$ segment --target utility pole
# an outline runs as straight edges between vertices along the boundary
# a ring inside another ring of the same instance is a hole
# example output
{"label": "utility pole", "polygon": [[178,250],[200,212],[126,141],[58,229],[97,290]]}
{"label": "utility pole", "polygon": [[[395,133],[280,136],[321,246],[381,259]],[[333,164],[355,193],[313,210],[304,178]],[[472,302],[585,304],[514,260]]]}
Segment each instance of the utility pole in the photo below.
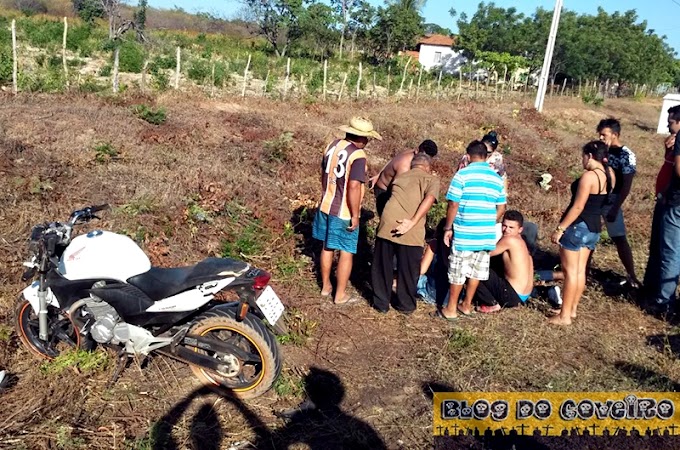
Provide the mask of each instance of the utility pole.
{"label": "utility pole", "polygon": [[535,108],[542,113],[544,100],[547,87],[552,59],[559,23],[563,0],[556,0],[554,12],[549,36],[544,60],[540,76],[537,94],[535,102]]}

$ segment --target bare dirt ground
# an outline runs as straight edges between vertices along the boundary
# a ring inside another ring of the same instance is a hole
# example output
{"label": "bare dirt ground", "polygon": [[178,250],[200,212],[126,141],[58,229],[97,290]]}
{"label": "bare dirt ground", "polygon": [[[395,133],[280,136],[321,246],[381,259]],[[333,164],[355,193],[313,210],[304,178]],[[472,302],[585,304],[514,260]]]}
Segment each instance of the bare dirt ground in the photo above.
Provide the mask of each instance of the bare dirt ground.
{"label": "bare dirt ground", "polygon": [[[435,167],[446,186],[467,143],[491,127],[499,129],[510,176],[509,203],[540,225],[544,251],[556,251],[547,238],[568,202],[568,185],[580,171],[580,146],[594,137],[597,121],[610,115],[623,120],[623,141],[638,154],[638,175],[624,210],[639,277],[644,274],[655,177],[662,158],[661,139],[655,132],[660,101],[607,100],[604,106],[592,109],[574,98],[548,98],[544,116],[530,109],[532,101],[437,102],[283,103],[261,99],[211,101],[199,96],[167,94],[156,99],[131,93],[121,97],[86,95],[0,97],[0,366],[13,374],[11,390],[1,394],[0,448],[286,448],[353,448],[343,442],[377,434],[388,448],[433,448],[431,392],[437,385],[460,391],[550,391],[677,390],[680,377],[678,328],[643,314],[627,295],[607,295],[595,280],[587,288],[578,320],[570,329],[548,327],[544,303],[463,321],[455,326],[430,318],[431,307],[422,304],[413,316],[379,315],[363,303],[338,309],[319,297],[313,261],[317,249],[309,236],[312,209],[319,194],[318,164],[325,144],[338,134],[337,127],[357,113],[369,116],[385,139],[368,146],[369,164],[375,171],[397,151],[416,146],[424,137],[436,140],[442,153]],[[244,404],[202,393],[187,367],[157,356],[141,369],[133,364],[113,387],[106,386],[114,370],[113,361],[92,373],[70,368],[56,374],[44,369],[20,346],[13,330],[13,306],[23,286],[20,280],[27,236],[34,223],[66,218],[72,209],[105,201],[116,207],[93,226],[130,234],[162,266],[189,264],[222,252],[226,241],[249,261],[274,273],[273,285],[290,310],[292,335],[282,346],[286,367],[274,391]],[[329,372],[336,390],[330,418],[299,416],[290,423],[276,417],[273,412],[294,406],[301,400],[306,376],[312,368]],[[495,443],[469,438],[437,443],[440,448],[597,448],[599,444],[570,441]],[[131,106],[141,103],[166,107],[168,121],[156,127],[134,116]],[[593,259],[595,268],[623,273],[613,243],[600,244]],[[354,288],[368,296],[369,248],[357,257]],[[366,195],[363,234],[369,244],[377,224],[372,216],[373,197]],[[546,171],[554,175],[553,188],[545,193],[535,181]],[[95,148],[108,143],[116,154],[104,154]],[[290,144],[282,134],[294,133]]]}

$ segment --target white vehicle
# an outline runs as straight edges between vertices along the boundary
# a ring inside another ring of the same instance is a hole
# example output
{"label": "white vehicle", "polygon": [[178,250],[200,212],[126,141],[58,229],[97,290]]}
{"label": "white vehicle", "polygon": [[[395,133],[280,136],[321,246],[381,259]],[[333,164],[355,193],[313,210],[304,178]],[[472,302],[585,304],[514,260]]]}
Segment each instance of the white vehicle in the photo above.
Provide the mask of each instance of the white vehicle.
{"label": "white vehicle", "polygon": [[[193,266],[173,268],[153,268],[146,254],[127,236],[105,231],[95,231],[72,238],[73,226],[97,218],[95,213],[109,207],[103,204],[74,211],[66,224],[55,222],[34,226],[29,243],[31,260],[23,264],[29,268],[22,279],[39,278],[24,289],[16,309],[16,328],[21,341],[36,355],[50,360],[69,348],[93,349],[97,344],[120,347],[121,360],[115,376],[119,375],[128,356],[160,354],[185,362],[202,382],[224,392],[244,398],[256,397],[269,389],[281,370],[281,358],[275,337],[265,324],[265,319],[276,332],[284,332],[283,305],[269,284],[270,274],[240,261],[223,258],[208,258]],[[230,301],[223,298],[224,291],[233,291],[239,299]]]}

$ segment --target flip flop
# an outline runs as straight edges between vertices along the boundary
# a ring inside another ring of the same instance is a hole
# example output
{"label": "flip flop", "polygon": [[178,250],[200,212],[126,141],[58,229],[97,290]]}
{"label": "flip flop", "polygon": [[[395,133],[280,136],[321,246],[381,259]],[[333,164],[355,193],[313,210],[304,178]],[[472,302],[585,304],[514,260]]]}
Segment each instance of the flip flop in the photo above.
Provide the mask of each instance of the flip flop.
{"label": "flip flop", "polygon": [[461,319],[461,317],[460,316],[452,317],[448,317],[444,315],[441,311],[441,310],[437,309],[436,311],[430,314],[432,317],[448,321],[449,322],[455,322]]}
{"label": "flip flop", "polygon": [[321,290],[320,294],[322,298],[330,297],[332,295],[332,291],[327,293],[325,293],[322,291]]}
{"label": "flip flop", "polygon": [[474,309],[470,312],[466,312],[461,309],[457,305],[457,312],[463,315],[464,316],[468,317],[473,315],[477,313],[476,312]]}
{"label": "flip flop", "polygon": [[347,300],[340,302],[335,302],[334,300],[333,304],[339,306],[343,306],[360,302],[362,299],[358,297],[349,296],[348,295]]}

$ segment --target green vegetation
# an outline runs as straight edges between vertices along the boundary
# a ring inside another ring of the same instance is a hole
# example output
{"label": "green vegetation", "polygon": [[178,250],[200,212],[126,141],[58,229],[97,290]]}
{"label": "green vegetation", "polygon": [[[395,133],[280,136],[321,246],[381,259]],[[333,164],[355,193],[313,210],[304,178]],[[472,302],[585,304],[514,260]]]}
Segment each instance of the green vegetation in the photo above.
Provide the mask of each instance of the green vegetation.
{"label": "green vegetation", "polygon": [[41,372],[48,375],[58,374],[69,368],[74,368],[84,373],[95,372],[105,369],[109,363],[109,356],[104,350],[99,350],[91,352],[79,349],[77,350],[71,350],[64,352],[51,361],[43,363],[40,367]]}
{"label": "green vegetation", "polygon": [[158,125],[162,124],[166,121],[167,117],[165,109],[162,107],[156,108],[152,108],[142,104],[133,107],[133,111],[136,116],[145,121],[151,124]]}
{"label": "green vegetation", "polygon": [[278,138],[264,142],[264,148],[266,156],[270,161],[277,162],[283,162],[287,161],[290,153],[293,149],[294,145],[293,137],[294,137],[292,132],[283,132]]}
{"label": "green vegetation", "polygon": [[274,383],[273,388],[278,396],[284,398],[301,398],[304,393],[304,385],[303,378],[299,375],[290,371],[284,370]]}
{"label": "green vegetation", "polygon": [[118,158],[119,152],[109,143],[100,143],[94,148],[95,154],[95,161],[101,164],[109,162]]}

